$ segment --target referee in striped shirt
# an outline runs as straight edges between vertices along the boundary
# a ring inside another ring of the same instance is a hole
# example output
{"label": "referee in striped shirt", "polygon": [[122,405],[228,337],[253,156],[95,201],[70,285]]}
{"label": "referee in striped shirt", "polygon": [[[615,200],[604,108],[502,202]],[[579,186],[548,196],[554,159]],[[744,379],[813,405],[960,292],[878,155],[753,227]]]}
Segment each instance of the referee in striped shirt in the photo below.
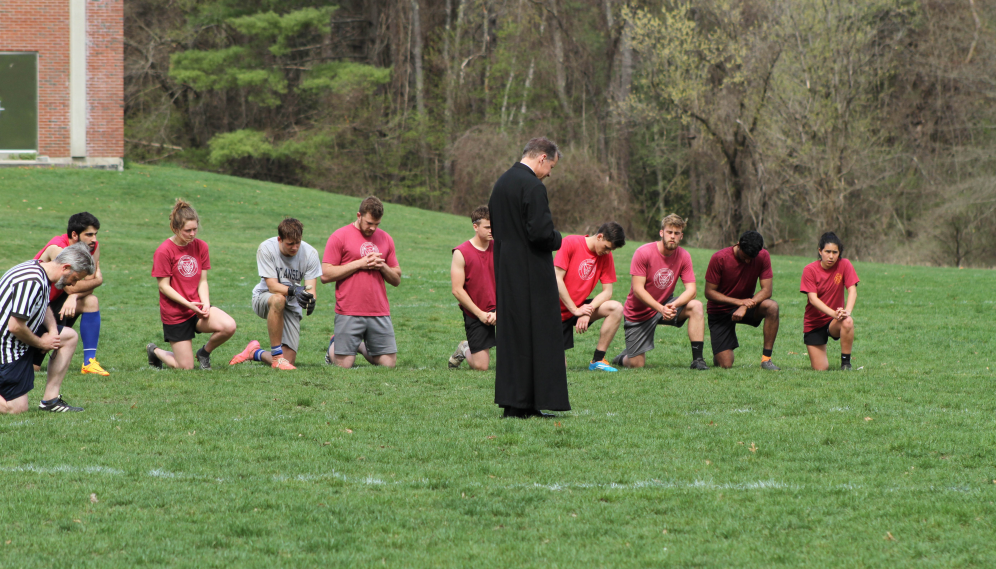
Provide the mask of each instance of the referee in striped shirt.
{"label": "referee in striped shirt", "polygon": [[57,325],[53,313],[48,306],[51,286],[61,289],[72,285],[95,272],[95,263],[85,244],[78,243],[65,249],[51,262],[27,261],[8,270],[0,279],[0,413],[13,414],[28,411],[28,394],[34,387],[33,358],[36,352],[53,352],[48,367],[44,397],[38,406],[41,410],[54,412],[83,411],[81,407],[72,407],[61,398],[60,389],[78,341],[78,336],[72,328]]}

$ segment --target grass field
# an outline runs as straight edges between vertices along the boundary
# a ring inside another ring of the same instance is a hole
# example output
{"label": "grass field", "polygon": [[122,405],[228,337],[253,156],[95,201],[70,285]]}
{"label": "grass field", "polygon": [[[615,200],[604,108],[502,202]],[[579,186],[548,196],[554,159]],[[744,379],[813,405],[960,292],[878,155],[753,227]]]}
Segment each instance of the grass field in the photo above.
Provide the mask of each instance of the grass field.
{"label": "grass field", "polygon": [[[811,372],[802,339],[804,296],[797,291],[805,258],[774,257],[775,297],[782,307],[781,333],[775,346],[776,374],[759,371],[761,332],[743,332],[735,369],[692,372],[686,330],[660,329],[646,369],[604,375],[586,371],[595,333],[579,337],[568,357],[572,411],[554,420],[501,420],[493,402],[493,374],[446,368],[446,359],[464,332],[448,285],[449,249],[471,236],[468,219],[389,205],[381,227],[394,237],[404,278],[389,294],[399,347],[398,369],[326,367],[321,354],[332,330],[333,289],[320,287],[318,310],[304,322],[298,372],[276,373],[255,362],[229,369],[226,361],[252,338],[265,342],[265,323],[250,311],[250,290],[256,284],[255,249],[287,214],[303,220],[306,240],[320,250],[333,230],[353,220],[359,199],[178,169],[133,167],[124,172],[0,169],[0,271],[29,258],[79,210],[99,216],[105,284],[98,290],[104,326],[98,356],[110,377],[80,376],[81,346],[62,391],[69,402],[86,407],[85,413],[53,415],[36,411],[0,419],[0,479],[4,504],[0,509],[0,567],[145,566],[643,567],[676,566],[951,567],[996,565],[996,453],[993,351],[996,346],[994,272],[854,263],[860,278],[853,374]],[[147,367],[144,345],[162,340],[155,281],[150,276],[153,249],[170,235],[166,217],[176,196],[191,200],[203,219],[200,236],[212,247],[211,299],[240,324],[235,338],[215,352],[212,372],[157,371]],[[628,291],[628,262],[638,242],[616,253],[619,301]],[[691,250],[701,291],[710,250]],[[40,376],[30,402],[36,407],[43,380]],[[625,344],[620,331],[609,356]],[[830,346],[831,365],[840,351]]]}

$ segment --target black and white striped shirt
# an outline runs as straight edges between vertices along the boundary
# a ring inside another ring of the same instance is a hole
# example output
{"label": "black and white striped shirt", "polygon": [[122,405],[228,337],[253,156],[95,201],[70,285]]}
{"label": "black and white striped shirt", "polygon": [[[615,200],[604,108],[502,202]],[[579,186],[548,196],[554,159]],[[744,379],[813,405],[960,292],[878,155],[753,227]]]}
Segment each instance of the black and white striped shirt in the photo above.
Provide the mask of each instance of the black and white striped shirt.
{"label": "black and white striped shirt", "polygon": [[15,362],[23,356],[29,347],[14,336],[8,329],[10,318],[13,316],[26,321],[27,327],[36,333],[43,322],[48,307],[51,284],[39,261],[33,260],[19,264],[10,269],[0,277],[0,365]]}

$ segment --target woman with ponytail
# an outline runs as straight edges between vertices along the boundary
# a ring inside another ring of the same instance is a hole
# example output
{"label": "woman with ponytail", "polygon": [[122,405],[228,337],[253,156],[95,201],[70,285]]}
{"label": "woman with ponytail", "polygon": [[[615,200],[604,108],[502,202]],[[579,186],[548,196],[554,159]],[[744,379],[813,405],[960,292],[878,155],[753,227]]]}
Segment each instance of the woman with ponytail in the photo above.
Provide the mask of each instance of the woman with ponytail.
{"label": "woman with ponytail", "polygon": [[191,205],[178,198],[170,215],[170,225],[174,235],[163,242],[154,253],[152,275],[158,282],[160,309],[165,341],[170,343],[172,351],[163,350],[152,343],[147,345],[148,362],[151,367],[162,368],[163,364],[180,369],[194,369],[194,356],[192,341],[197,333],[210,334],[208,341],[197,351],[196,358],[201,369],[211,369],[210,353],[232,337],[236,330],[236,323],[227,313],[210,305],[207,275],[210,265],[207,243],[196,238],[199,227],[199,217]]}

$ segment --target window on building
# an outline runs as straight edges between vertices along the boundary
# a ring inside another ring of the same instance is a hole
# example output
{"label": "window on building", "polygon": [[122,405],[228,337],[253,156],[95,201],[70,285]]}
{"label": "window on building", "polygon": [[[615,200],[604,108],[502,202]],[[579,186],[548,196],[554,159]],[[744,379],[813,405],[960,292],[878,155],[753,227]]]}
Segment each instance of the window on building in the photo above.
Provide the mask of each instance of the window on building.
{"label": "window on building", "polygon": [[0,52],[0,152],[16,152],[33,153],[38,150],[38,60],[37,53],[25,52]]}

